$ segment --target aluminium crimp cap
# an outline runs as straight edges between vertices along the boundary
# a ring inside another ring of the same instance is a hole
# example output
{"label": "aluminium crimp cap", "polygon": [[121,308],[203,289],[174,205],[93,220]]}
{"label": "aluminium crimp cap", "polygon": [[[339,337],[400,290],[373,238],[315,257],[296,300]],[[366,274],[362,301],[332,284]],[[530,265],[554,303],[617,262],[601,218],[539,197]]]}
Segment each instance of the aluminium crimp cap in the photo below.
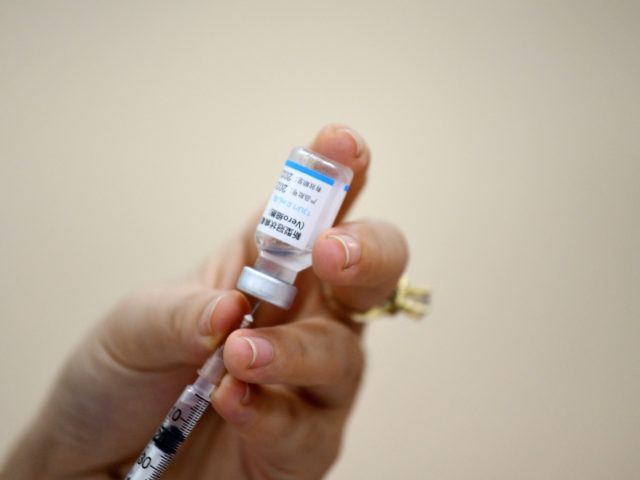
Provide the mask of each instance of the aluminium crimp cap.
{"label": "aluminium crimp cap", "polygon": [[238,279],[236,286],[237,289],[247,294],[284,309],[288,309],[292,303],[297,293],[297,288],[293,285],[266,274],[258,270],[251,267],[245,266],[242,271]]}

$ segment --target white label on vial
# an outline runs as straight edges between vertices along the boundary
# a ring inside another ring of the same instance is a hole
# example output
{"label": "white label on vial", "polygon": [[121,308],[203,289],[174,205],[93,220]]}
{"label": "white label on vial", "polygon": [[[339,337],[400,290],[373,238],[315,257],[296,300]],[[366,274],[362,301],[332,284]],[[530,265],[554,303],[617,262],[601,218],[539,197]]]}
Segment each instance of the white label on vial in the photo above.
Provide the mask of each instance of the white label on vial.
{"label": "white label on vial", "polygon": [[297,248],[303,249],[307,247],[310,237],[330,195],[331,190],[335,183],[334,179],[287,159],[282,172],[258,226],[259,231]]}

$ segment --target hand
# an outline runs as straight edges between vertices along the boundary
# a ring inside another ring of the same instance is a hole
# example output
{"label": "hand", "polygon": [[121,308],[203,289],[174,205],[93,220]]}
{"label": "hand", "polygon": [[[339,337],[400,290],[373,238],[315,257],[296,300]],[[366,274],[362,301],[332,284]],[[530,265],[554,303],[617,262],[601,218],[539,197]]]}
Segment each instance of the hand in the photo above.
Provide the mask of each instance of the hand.
{"label": "hand", "polygon": [[[263,304],[256,315],[255,329],[233,331],[250,308],[247,298],[232,289],[243,266],[255,263],[254,222],[219,255],[211,256],[197,272],[175,283],[135,293],[123,301],[93,330],[71,356],[38,417],[9,458],[5,473],[12,480],[47,478],[107,479],[123,478],[183,388],[194,380],[196,370],[226,338],[224,361],[229,372],[212,395],[213,411],[206,414],[183,446],[163,479],[313,479],[322,477],[337,456],[344,427],[358,388],[364,365],[361,343],[361,327],[328,308],[320,282],[325,282],[335,299],[347,309],[363,310],[381,302],[391,294],[407,262],[407,247],[401,234],[391,225],[372,221],[343,223],[321,234],[313,248],[313,269],[299,274],[297,300],[288,312]],[[310,148],[352,168],[355,175],[343,213],[362,189],[370,157],[367,145],[351,130],[332,124],[321,131]],[[254,346],[257,353],[251,366]]]}

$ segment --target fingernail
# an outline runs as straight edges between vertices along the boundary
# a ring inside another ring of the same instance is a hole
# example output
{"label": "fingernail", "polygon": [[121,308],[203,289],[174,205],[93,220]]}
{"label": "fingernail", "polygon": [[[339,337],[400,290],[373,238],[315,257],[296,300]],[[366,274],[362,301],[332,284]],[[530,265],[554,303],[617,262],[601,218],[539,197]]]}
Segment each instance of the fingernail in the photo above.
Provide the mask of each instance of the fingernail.
{"label": "fingernail", "polygon": [[241,336],[240,338],[245,341],[251,352],[251,359],[246,368],[257,368],[270,364],[274,356],[274,351],[273,347],[269,341],[260,337],[249,337]]}
{"label": "fingernail", "polygon": [[360,135],[349,127],[341,127],[339,131],[343,131],[349,135],[353,140],[356,146],[356,150],[355,157],[359,157],[363,153],[364,149],[364,141]]}
{"label": "fingernail", "polygon": [[342,234],[340,235],[332,235],[327,236],[328,239],[332,239],[338,241],[343,248],[344,252],[344,257],[343,269],[346,269],[354,265],[359,262],[361,254],[361,250],[359,242],[351,236]]}
{"label": "fingernail", "polygon": [[217,297],[210,302],[204,310],[198,322],[197,328],[200,335],[200,340],[205,347],[209,350],[214,349],[218,344],[220,333],[213,331],[212,324],[212,320],[217,306],[222,297]]}
{"label": "fingernail", "polygon": [[214,335],[212,327],[212,318],[216,307],[218,303],[222,297],[217,297],[210,302],[204,310],[199,320],[198,325],[198,330],[201,335],[206,336],[210,336]]}
{"label": "fingernail", "polygon": [[245,392],[243,396],[240,401],[241,405],[247,405],[249,402],[251,398],[251,389],[248,383],[245,386]]}

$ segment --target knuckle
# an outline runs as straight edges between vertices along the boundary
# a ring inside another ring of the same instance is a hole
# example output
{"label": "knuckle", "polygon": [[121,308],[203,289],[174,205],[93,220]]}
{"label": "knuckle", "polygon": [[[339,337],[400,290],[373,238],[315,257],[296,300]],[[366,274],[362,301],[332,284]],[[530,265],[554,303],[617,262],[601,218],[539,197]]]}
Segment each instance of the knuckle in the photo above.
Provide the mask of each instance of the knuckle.
{"label": "knuckle", "polygon": [[140,288],[129,293],[119,299],[107,314],[105,318],[108,324],[128,324],[141,320],[153,305],[153,299],[158,295],[157,288],[145,287],[147,288]]}

